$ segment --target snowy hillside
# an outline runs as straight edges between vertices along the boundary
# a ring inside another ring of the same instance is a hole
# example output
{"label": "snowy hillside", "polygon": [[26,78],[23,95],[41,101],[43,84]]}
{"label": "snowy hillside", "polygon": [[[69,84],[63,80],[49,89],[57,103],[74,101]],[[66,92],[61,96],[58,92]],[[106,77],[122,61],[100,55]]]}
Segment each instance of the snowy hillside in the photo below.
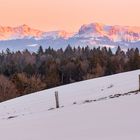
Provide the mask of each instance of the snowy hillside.
{"label": "snowy hillside", "polygon": [[[140,95],[138,91],[139,86],[139,82],[138,75],[140,74],[140,70],[135,70],[137,71],[128,72],[105,77],[103,77],[76,83],[54,88],[18,98],[4,102],[0,104],[0,126],[1,136],[0,136],[2,140],[17,140],[15,139],[24,140],[95,140],[140,140],[140,134],[139,132],[140,128],[140,114],[139,110],[140,102]],[[54,92],[58,90],[61,108],[55,110],[55,103]]]}

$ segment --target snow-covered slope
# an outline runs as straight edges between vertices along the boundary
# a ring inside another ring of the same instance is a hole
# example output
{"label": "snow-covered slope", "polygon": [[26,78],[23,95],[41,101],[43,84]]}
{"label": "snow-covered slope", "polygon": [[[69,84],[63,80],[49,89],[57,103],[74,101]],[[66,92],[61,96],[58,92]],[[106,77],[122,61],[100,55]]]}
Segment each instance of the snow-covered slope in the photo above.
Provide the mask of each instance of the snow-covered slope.
{"label": "snow-covered slope", "polygon": [[[0,104],[0,128],[1,136],[0,136],[2,140],[13,140],[17,139],[24,140],[94,140],[92,139],[99,140],[140,140],[140,134],[139,132],[140,128],[140,114],[139,110],[140,102],[140,95],[138,91],[134,91],[139,89],[138,76],[140,74],[140,70],[135,70],[137,71],[128,72],[105,77],[103,77],[76,83],[54,88],[18,98],[4,102]],[[59,109],[55,109],[55,105],[54,94],[55,90],[59,92],[59,96],[61,108]]]}

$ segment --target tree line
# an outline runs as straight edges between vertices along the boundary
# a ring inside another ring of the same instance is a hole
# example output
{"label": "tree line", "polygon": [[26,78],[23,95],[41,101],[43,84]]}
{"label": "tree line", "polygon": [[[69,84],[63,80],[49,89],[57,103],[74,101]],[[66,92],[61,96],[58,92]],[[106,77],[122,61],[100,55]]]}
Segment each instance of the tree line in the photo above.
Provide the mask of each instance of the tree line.
{"label": "tree line", "polygon": [[17,97],[38,91],[46,89],[79,81],[85,80],[102,76],[110,75],[122,72],[139,69],[140,67],[140,60],[139,49],[137,48],[128,49],[125,53],[119,46],[114,54],[110,48],[102,47],[101,49],[100,47],[92,49],[88,47],[79,47],[75,48],[68,45],[65,50],[61,49],[56,50],[50,47],[45,50],[40,46],[37,52],[31,52],[27,50],[22,51],[12,52],[8,49],[4,52],[0,52],[0,102]]}

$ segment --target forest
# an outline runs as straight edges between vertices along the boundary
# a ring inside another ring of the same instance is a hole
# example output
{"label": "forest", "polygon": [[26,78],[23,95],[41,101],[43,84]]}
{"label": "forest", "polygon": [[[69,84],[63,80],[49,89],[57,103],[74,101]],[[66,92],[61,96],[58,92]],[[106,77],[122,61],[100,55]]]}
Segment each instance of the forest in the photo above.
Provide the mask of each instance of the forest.
{"label": "forest", "polygon": [[89,79],[118,73],[123,72],[139,69],[140,67],[140,60],[139,49],[137,48],[128,49],[125,53],[119,45],[115,53],[109,48],[104,47],[92,48],[92,49],[88,46],[84,47],[80,47],[80,46],[76,48],[69,45],[64,49],[54,49],[50,47],[44,50],[41,45],[37,52],[31,52],[27,50],[22,51],[12,52],[8,49],[4,52],[3,50],[0,54],[0,102],[2,102],[14,98],[46,89],[75,82]]}

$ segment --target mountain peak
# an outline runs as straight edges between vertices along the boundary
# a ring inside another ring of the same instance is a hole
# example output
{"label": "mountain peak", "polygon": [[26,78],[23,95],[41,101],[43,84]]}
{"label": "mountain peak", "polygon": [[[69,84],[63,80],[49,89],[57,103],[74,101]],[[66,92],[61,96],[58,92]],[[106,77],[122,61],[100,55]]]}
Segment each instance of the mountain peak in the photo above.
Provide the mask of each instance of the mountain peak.
{"label": "mountain peak", "polygon": [[26,24],[22,24],[22,25],[18,27],[27,27],[31,28]]}
{"label": "mountain peak", "polygon": [[84,36],[82,35],[87,36],[101,36],[105,34],[104,31],[105,33],[104,29],[105,25],[101,23],[93,22],[95,23],[86,24],[82,25],[80,29],[79,30],[78,34]]}
{"label": "mountain peak", "polygon": [[[25,24],[21,25],[17,27],[11,27],[7,26],[7,27],[0,26],[0,40],[4,40],[23,39],[28,39],[33,38],[37,41],[38,40],[48,41],[48,45],[53,46],[51,47],[55,46],[59,47],[58,43],[59,44],[63,44],[59,46],[63,46],[65,44],[70,44],[74,46],[80,45],[84,46],[85,45],[93,46],[100,45],[105,45],[103,46],[109,45],[113,45],[113,47],[118,45],[122,46],[132,46],[132,42],[133,44],[133,46],[138,46],[140,41],[140,27],[114,25],[114,26],[102,24],[103,23],[93,22],[95,23],[86,24],[82,25],[78,32],[74,33],[70,33],[63,30],[55,31],[45,32],[32,28],[29,26]],[[33,43],[36,44],[36,42]]]}
{"label": "mountain peak", "polygon": [[12,27],[6,26],[8,27],[4,26],[6,27],[2,26],[0,28],[0,40],[6,40],[17,39],[21,39],[25,37],[30,37],[28,38],[34,37],[36,38],[37,36],[37,38],[42,36],[43,32],[39,30],[35,29],[32,28],[25,24],[24,24],[22,25],[21,25],[17,27]]}
{"label": "mountain peak", "polygon": [[90,37],[107,37],[107,38],[116,42],[117,41],[125,40],[126,41],[139,41],[140,39],[140,27],[126,26],[114,25],[116,26],[107,25],[100,23],[96,23],[96,22],[94,23],[86,24],[82,25],[78,33],[79,35],[83,37],[83,36]]}

